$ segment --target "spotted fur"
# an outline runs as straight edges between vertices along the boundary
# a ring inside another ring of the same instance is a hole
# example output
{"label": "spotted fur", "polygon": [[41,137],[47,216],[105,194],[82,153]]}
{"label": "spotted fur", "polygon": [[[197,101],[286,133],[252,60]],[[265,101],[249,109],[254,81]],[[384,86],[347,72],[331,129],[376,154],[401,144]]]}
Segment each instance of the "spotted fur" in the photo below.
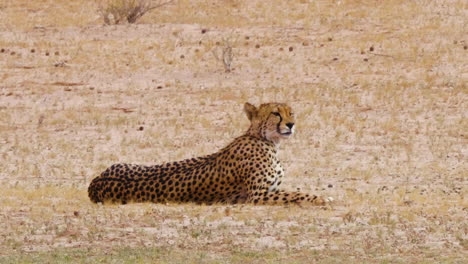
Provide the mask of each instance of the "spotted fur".
{"label": "spotted fur", "polygon": [[88,189],[88,193],[91,200],[96,203],[118,202],[124,204],[130,202],[190,202],[210,204],[217,203],[290,204],[288,203],[323,205],[326,201],[320,197],[298,192],[287,192],[280,189],[284,174],[283,168],[277,156],[277,148],[280,142],[294,133],[294,116],[289,106],[285,104],[273,103],[263,104],[258,108],[246,102],[244,109],[251,123],[250,127],[246,134],[237,138],[229,145],[216,153],[206,156],[152,166],[147,166],[128,164],[115,164],[110,167],[92,181]]}

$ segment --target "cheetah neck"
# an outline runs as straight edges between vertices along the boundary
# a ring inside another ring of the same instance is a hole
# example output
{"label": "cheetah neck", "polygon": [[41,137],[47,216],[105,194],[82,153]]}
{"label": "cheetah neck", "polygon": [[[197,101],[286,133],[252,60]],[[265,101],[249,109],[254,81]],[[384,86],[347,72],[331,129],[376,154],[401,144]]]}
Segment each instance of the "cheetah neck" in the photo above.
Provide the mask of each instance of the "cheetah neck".
{"label": "cheetah neck", "polygon": [[276,137],[272,139],[267,139],[265,134],[263,133],[262,133],[261,129],[258,129],[258,127],[252,125],[246,133],[246,134],[244,135],[253,137],[263,141],[267,141],[268,142],[273,143],[273,144],[277,150],[278,149],[280,145],[280,138],[278,137]]}
{"label": "cheetah neck", "polygon": [[251,132],[250,130],[242,136],[245,137],[250,137],[260,141],[266,142],[267,143],[274,147],[275,150],[279,150],[278,149],[280,145],[280,143],[279,141],[275,141],[269,140],[262,136],[260,136],[262,135],[258,132],[249,133]]}

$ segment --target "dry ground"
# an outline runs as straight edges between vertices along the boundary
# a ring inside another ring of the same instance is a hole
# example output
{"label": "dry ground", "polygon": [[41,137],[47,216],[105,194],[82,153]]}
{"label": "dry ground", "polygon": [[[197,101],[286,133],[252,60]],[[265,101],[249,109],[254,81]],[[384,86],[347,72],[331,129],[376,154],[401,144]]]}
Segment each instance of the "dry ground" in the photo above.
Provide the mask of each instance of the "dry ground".
{"label": "dry ground", "polygon": [[[5,0],[0,3],[0,233],[0,262],[58,262],[267,263],[434,263],[463,263],[468,253],[467,193],[468,169],[468,3],[462,0],[368,1],[179,1],[146,15],[135,25],[103,26],[95,1],[44,0],[40,1]],[[248,123],[242,111],[244,101],[255,103],[277,101],[291,103],[297,114],[298,133],[280,148],[287,176],[284,188],[335,197],[336,203],[328,208],[225,206],[134,204],[123,206],[103,206],[92,204],[87,197],[86,189],[91,179],[112,163],[123,162],[153,164],[211,153],[224,146],[247,129]],[[212,53],[223,45],[223,39],[231,39],[234,54],[233,71],[227,74]]]}

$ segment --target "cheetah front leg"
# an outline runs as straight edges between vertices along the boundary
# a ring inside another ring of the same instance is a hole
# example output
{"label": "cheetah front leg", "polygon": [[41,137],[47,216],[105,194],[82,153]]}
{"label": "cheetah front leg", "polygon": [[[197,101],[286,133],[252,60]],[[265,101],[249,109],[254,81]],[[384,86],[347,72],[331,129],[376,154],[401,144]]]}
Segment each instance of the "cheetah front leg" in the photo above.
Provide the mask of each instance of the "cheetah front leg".
{"label": "cheetah front leg", "polygon": [[322,206],[334,200],[330,198],[325,198],[315,195],[298,192],[288,192],[278,189],[278,187],[281,183],[281,178],[283,177],[282,170],[278,170],[278,163],[276,164],[270,164],[270,166],[262,166],[264,167],[257,166],[251,169],[251,172],[244,182],[245,182],[247,193],[247,198],[246,202],[249,203],[269,205],[277,205],[294,204],[307,205]]}
{"label": "cheetah front leg", "polygon": [[283,205],[292,204],[307,205],[322,206],[327,204],[330,200],[314,195],[307,194],[299,192],[288,192],[280,190],[269,192],[267,190],[263,191],[259,191],[249,192],[247,202],[256,204],[269,205]]}
{"label": "cheetah front leg", "polygon": [[[266,205],[277,205],[294,204],[307,205],[322,206],[333,200],[330,198],[325,199],[325,198],[315,195],[308,194],[299,192],[288,192],[281,190],[271,190],[268,180],[255,180],[251,179],[246,181],[247,189],[247,203],[261,204]],[[255,175],[265,175],[264,173],[259,173]],[[270,174],[266,173],[266,175],[272,175]]]}

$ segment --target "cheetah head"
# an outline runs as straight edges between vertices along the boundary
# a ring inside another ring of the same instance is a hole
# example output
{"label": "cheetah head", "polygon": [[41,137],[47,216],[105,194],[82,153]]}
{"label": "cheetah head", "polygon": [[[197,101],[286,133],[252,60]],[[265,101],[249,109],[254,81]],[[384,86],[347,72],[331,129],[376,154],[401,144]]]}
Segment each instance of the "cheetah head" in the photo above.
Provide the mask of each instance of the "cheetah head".
{"label": "cheetah head", "polygon": [[280,103],[269,103],[260,105],[258,108],[247,102],[244,106],[244,110],[251,123],[248,134],[260,137],[277,144],[283,139],[285,139],[292,135],[294,132],[295,119],[290,106]]}

